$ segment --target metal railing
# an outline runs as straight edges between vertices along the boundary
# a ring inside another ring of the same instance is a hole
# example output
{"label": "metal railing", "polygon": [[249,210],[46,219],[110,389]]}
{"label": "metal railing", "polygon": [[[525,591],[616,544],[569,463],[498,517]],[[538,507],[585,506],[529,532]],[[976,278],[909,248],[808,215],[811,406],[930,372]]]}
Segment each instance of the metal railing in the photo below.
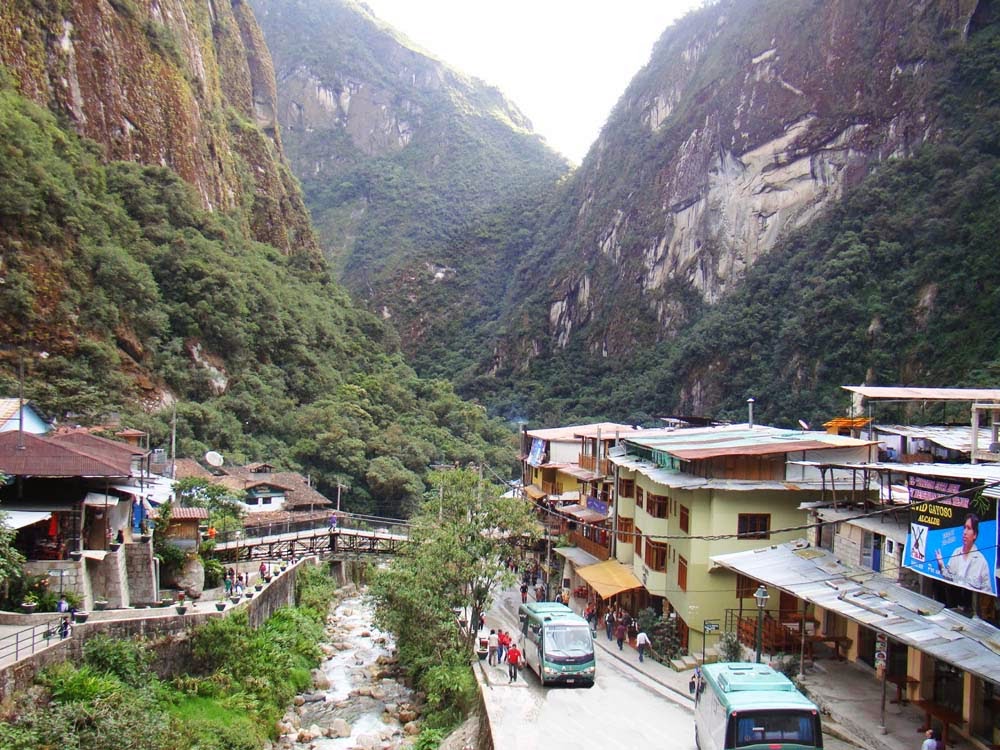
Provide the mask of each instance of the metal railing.
{"label": "metal railing", "polygon": [[[248,525],[240,529],[221,532],[216,535],[215,542],[221,543],[294,533],[325,531],[333,530],[327,518],[316,518],[308,520],[275,522]],[[410,523],[402,519],[388,518],[358,514],[339,513],[337,520],[337,528],[380,532],[408,536]]]}
{"label": "metal railing", "polygon": [[50,620],[29,626],[0,638],[0,664],[16,661],[35,653],[60,640],[61,639],[59,630],[61,615],[57,616]]}

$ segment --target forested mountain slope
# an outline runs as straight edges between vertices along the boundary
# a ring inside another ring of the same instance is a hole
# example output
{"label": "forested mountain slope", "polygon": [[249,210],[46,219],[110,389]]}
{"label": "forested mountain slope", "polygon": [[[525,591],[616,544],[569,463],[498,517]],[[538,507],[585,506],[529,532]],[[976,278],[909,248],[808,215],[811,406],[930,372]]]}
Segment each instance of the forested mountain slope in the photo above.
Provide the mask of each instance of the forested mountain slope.
{"label": "forested mountain slope", "polygon": [[[831,11],[840,3],[787,3],[738,27],[764,41],[727,47],[750,61],[787,56],[773,35],[821,41],[815,55],[802,55],[802,63],[815,79],[849,66],[858,78],[823,87],[828,103],[817,100],[813,114],[783,105],[756,119],[753,104],[767,101],[758,85],[803,89],[805,77],[760,72],[755,66],[698,68],[690,101],[680,98],[658,129],[633,116],[660,57],[689,26],[722,27],[714,14],[740,5],[766,10],[769,3],[724,3],[691,16],[664,36],[657,54],[623,99],[571,189],[578,194],[561,212],[566,218],[594,212],[591,185],[608,184],[603,194],[622,198],[601,207],[610,222],[588,221],[542,245],[529,266],[559,269],[545,284],[527,284],[524,297],[551,315],[512,314],[511,321],[547,320],[548,328],[512,328],[501,357],[491,357],[470,389],[510,413],[624,415],[640,419],[665,411],[745,419],[745,398],[755,396],[760,418],[794,426],[798,419],[823,420],[849,406],[840,384],[995,385],[997,373],[995,238],[998,230],[997,113],[998,72],[996,3],[963,4],[907,3],[908,34],[864,15],[820,31],[796,8]],[[755,191],[737,190],[761,148],[751,142],[732,165],[733,125],[738,114],[743,125],[769,123],[782,147],[768,158]],[[725,223],[759,201],[773,201],[773,212],[749,211],[758,230],[784,216],[786,225],[766,249],[747,240],[747,222]],[[689,148],[705,133],[688,125],[715,119],[709,162],[691,165]],[[731,79],[754,83],[731,110],[717,111]],[[899,48],[885,60],[861,42],[873,33]],[[793,138],[779,135],[782,128],[805,117],[814,124]],[[803,138],[822,123],[824,111],[836,114],[822,139]],[[845,133],[863,133],[863,140],[834,149],[821,145],[842,140]],[[692,202],[673,203],[683,182],[692,184]],[[800,158],[799,176],[782,187],[777,181]],[[703,52],[704,28],[682,47]],[[870,12],[904,11],[888,3],[867,5]],[[842,44],[836,57],[822,45],[833,38]],[[905,96],[897,88],[909,69],[912,80]],[[616,146],[614,164],[631,166],[620,171],[604,168]],[[788,199],[811,192],[814,199],[796,204]],[[848,160],[840,171],[829,168],[836,157]]]}
{"label": "forested mountain slope", "polygon": [[421,371],[453,376],[489,346],[490,325],[500,314],[512,267],[527,248],[539,204],[551,194],[557,179],[567,171],[567,165],[532,132],[530,122],[496,89],[456,71],[418,49],[373,17],[365,6],[352,0],[251,0],[275,61],[278,84],[278,115],[292,166],[301,180],[324,250],[351,293],[395,324],[408,357]]}
{"label": "forested mountain slope", "polygon": [[275,85],[269,57],[249,7],[238,0],[204,3],[185,0],[52,3],[17,0],[0,5],[0,350],[0,392],[14,395],[23,363],[26,396],[52,417],[90,425],[122,412],[130,425],[149,429],[154,445],[166,445],[175,409],[179,454],[197,456],[211,447],[234,461],[258,459],[304,471],[331,495],[338,481],[348,485],[346,507],[398,514],[421,493],[428,463],[483,461],[502,466],[512,457],[510,433],[488,419],[481,408],[457,399],[448,383],[419,379],[399,354],[396,333],[377,317],[354,306],[345,291],[331,280],[312,234],[297,185],[283,158],[280,132],[273,117]]}

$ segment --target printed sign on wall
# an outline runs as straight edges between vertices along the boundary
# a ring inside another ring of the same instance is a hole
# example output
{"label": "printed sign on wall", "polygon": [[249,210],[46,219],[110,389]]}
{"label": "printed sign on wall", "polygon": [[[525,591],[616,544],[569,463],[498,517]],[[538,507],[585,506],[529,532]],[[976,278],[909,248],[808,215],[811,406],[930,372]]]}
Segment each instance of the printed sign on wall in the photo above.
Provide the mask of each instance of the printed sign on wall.
{"label": "printed sign on wall", "polygon": [[910,527],[903,559],[903,565],[923,575],[976,591],[996,594],[997,501],[972,490],[973,483],[956,479],[909,475],[908,480],[910,503]]}

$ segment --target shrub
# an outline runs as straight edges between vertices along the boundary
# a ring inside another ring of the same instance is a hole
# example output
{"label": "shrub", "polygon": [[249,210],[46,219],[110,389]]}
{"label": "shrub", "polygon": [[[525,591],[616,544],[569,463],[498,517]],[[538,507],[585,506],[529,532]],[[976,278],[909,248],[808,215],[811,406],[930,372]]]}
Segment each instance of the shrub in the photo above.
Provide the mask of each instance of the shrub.
{"label": "shrub", "polygon": [[83,652],[85,664],[98,672],[113,675],[126,684],[135,687],[146,685],[151,681],[150,667],[153,655],[149,648],[140,641],[114,639],[104,635],[96,635],[85,642]]}
{"label": "shrub", "polygon": [[738,662],[743,660],[742,655],[742,647],[735,632],[727,631],[720,638],[718,648],[720,659],[725,662]]}

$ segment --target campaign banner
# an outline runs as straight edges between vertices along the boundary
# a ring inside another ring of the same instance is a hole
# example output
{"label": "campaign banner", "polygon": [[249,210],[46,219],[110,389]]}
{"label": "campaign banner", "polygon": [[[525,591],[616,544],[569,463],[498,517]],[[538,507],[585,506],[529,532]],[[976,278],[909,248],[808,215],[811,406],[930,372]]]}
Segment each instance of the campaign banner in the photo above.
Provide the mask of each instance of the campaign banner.
{"label": "campaign banner", "polygon": [[904,552],[903,565],[923,575],[974,591],[996,594],[997,501],[973,489],[975,483],[956,479],[909,475],[908,480],[910,503],[910,527]]}

